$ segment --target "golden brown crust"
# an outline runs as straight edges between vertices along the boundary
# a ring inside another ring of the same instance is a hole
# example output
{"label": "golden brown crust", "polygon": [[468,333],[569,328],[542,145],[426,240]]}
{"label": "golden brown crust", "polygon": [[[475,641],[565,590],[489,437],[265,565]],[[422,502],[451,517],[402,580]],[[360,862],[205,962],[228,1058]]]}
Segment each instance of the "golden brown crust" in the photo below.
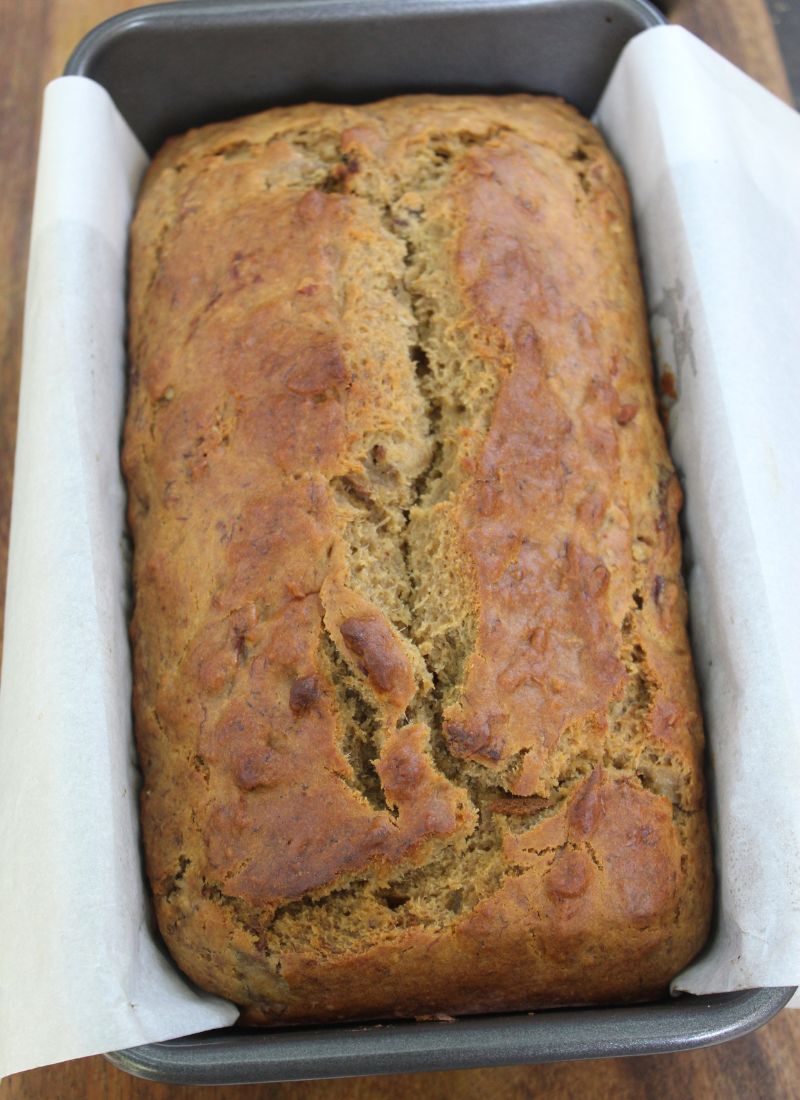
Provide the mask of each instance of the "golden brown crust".
{"label": "golden brown crust", "polygon": [[419,96],[354,108],[307,105],[204,128],[167,143],[149,171],[132,232],[131,391],[124,450],[134,544],[134,708],[143,772],[143,832],[160,929],[178,964],[200,985],[236,1001],[252,1023],[454,1013],[654,997],[701,946],[707,932],[711,883],[702,776],[702,732],[686,634],[677,521],[680,495],[654,408],[644,316],[624,182],[594,129],[571,109],[552,99]]}

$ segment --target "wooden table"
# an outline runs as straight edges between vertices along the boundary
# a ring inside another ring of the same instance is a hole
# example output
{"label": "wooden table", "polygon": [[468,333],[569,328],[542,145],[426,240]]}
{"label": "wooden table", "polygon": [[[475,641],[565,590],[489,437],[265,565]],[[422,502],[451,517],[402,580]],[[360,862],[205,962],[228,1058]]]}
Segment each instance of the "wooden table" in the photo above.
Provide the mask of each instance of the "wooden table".
{"label": "wooden table", "polygon": [[[642,1098],[732,1097],[765,1100],[800,1096],[800,1014],[784,1012],[755,1035],[708,1050],[667,1056],[314,1083],[194,1090],[204,1100],[268,1097],[272,1100],[363,1100],[427,1098],[518,1100],[536,1097],[635,1100]],[[41,94],[45,82],[60,73],[72,47],[96,22],[138,4],[135,0],[0,0],[0,37],[6,52],[0,81],[0,157],[3,185],[0,215],[0,632],[6,562],[26,264]],[[789,87],[763,0],[674,0],[669,14],[784,99],[790,100]],[[17,1075],[0,1083],[0,1100],[164,1100],[192,1095],[190,1089],[145,1083],[116,1071],[103,1058],[95,1057]]]}

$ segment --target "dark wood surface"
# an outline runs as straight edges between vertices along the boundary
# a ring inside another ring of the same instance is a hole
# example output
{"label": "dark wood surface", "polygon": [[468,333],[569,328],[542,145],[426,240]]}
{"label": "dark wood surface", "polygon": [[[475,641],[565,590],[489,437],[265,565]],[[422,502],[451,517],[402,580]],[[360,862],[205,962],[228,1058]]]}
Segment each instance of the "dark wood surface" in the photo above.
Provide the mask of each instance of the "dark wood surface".
{"label": "dark wood surface", "polygon": [[[0,1083],[0,1100],[183,1100],[190,1095],[207,1100],[346,1100],[445,1100],[527,1100],[538,1097],[631,1100],[684,1100],[688,1097],[772,1100],[800,1097],[800,1013],[785,1011],[754,1035],[705,1051],[640,1058],[299,1084],[196,1089],[152,1084],[128,1077],[97,1056],[16,1075]],[[47,81],[60,73],[72,47],[96,22],[138,4],[131,0],[0,0],[0,40],[3,46],[3,64],[0,70],[0,158],[2,185],[0,204],[0,631],[1,635],[27,252],[42,88]],[[791,93],[764,0],[673,0],[669,14],[788,102]]]}

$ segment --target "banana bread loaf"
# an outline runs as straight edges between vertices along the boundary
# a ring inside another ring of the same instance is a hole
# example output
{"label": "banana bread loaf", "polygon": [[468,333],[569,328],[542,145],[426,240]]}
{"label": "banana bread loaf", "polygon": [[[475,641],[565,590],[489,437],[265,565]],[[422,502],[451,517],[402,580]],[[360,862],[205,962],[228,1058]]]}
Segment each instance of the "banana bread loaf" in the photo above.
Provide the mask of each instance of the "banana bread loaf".
{"label": "banana bread loaf", "polygon": [[134,713],[143,774],[141,823],[160,931],[179,966],[199,985],[242,1005],[245,1021],[264,1023],[466,1013],[652,998],[699,949],[708,931],[711,879],[702,776],[702,730],[686,632],[677,517],[681,495],[656,414],[641,291],[625,183],[595,129],[568,106],[549,98],[415,96],[359,107],[302,105],[203,128],[167,142],[146,177],[132,233],[130,320],[131,385],[124,449],[134,553]]}

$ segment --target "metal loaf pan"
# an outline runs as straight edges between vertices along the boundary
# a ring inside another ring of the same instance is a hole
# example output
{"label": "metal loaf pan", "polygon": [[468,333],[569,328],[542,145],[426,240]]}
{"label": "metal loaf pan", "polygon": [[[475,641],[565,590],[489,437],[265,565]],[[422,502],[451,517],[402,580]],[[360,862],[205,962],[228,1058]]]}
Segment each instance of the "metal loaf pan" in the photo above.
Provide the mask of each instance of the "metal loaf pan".
{"label": "metal loaf pan", "polygon": [[[158,5],[122,14],[95,28],[81,41],[66,66],[66,74],[87,76],[104,85],[147,149],[153,152],[167,136],[205,122],[232,117],[273,105],[318,100],[358,103],[401,92],[544,92],[562,95],[590,115],[623,47],[633,35],[664,20],[646,0],[254,0],[227,3],[202,1]],[[118,1067],[145,1078],[180,1083],[246,1083],[477,1067],[675,1051],[717,1043],[743,1035],[769,1020],[785,1003],[793,990],[767,989],[704,997],[683,997],[652,1005],[477,1017],[451,1022],[402,1022],[279,1030],[226,1030],[116,1052],[108,1056]]]}

